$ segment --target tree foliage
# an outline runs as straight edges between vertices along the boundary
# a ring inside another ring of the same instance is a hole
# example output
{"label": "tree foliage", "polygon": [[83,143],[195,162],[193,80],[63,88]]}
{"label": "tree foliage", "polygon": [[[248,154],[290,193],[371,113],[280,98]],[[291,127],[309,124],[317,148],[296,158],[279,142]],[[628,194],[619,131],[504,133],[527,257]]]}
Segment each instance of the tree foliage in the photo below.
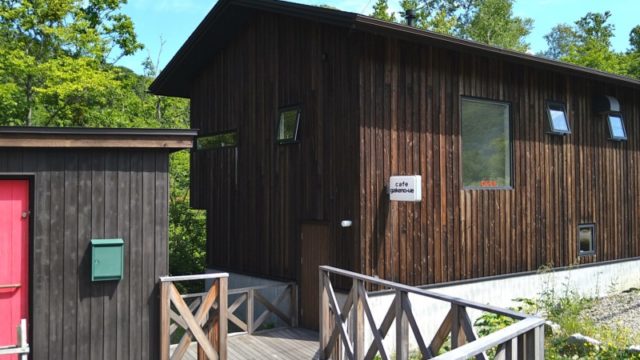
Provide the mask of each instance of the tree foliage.
{"label": "tree foliage", "polygon": [[[0,119],[0,125],[21,126],[57,126],[184,128],[189,126],[189,104],[186,100],[160,97],[148,94],[147,90],[157,71],[157,63],[148,58],[144,63],[144,75],[138,75],[126,68],[117,66],[118,59],[142,49],[142,45],[138,42],[131,19],[119,11],[126,0],[0,0],[0,109],[3,115]],[[174,274],[201,273],[204,269],[205,215],[189,208],[189,152],[180,152],[172,155],[171,161],[170,222],[169,246],[170,254],[170,272]]]}
{"label": "tree foliage", "polygon": [[614,35],[615,25],[608,23],[611,12],[597,13],[590,12],[570,25],[560,24],[554,27],[550,33],[545,36],[549,48],[543,55],[555,59],[609,72],[639,78],[640,74],[638,47],[640,43],[640,26],[636,26],[630,33],[629,39],[630,49],[626,52],[617,52],[612,49],[611,42]]}
{"label": "tree foliage", "polygon": [[533,24],[533,20],[529,18],[522,18],[514,16],[512,9],[513,5],[512,1],[506,0],[484,0],[478,7],[467,26],[460,29],[460,33],[473,40],[491,45],[515,50],[523,52],[529,50],[529,44],[525,42],[525,38],[531,31]]}
{"label": "tree foliage", "polygon": [[[513,0],[400,0],[399,4],[405,13],[409,9],[416,10],[416,27],[462,38],[477,41],[491,45],[521,51],[527,51],[529,46],[524,39],[530,33],[533,23],[532,19],[513,16]],[[374,7],[374,11],[371,16],[388,21],[396,21],[394,14],[389,13],[387,0],[378,0]]]}
{"label": "tree foliage", "polygon": [[97,115],[92,110],[104,108],[116,100],[108,95],[118,91],[119,69],[113,65],[121,56],[130,55],[142,48],[135,35],[133,23],[129,17],[119,12],[120,7],[126,0],[1,0],[0,5],[0,81],[5,85],[1,90],[2,105],[8,108],[10,116],[2,119],[8,125],[86,125],[92,122]]}
{"label": "tree foliage", "polygon": [[376,18],[382,20],[390,22],[396,22],[395,13],[389,11],[388,0],[377,0],[373,7],[373,12],[371,16]]}

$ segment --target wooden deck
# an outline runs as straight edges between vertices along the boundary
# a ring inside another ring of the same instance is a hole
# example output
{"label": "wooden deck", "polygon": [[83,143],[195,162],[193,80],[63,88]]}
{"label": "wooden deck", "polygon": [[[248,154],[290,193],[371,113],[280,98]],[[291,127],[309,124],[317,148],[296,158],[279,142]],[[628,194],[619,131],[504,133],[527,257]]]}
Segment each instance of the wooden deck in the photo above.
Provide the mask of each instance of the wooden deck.
{"label": "wooden deck", "polygon": [[[243,334],[236,335],[230,334],[228,338],[228,358],[235,360],[271,359],[286,360],[296,360],[317,359],[319,346],[318,339],[318,333],[304,329],[298,328],[278,328],[254,333],[253,335]],[[183,360],[197,360],[197,343],[193,342]]]}

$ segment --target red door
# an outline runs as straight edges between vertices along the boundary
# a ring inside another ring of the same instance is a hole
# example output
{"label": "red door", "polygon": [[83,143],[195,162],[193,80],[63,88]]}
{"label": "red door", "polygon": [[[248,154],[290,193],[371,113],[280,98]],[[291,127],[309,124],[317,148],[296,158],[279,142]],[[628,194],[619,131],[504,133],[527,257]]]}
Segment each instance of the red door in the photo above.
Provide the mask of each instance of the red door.
{"label": "red door", "polygon": [[[22,319],[28,319],[29,314],[28,310],[29,268],[28,264],[29,214],[29,184],[27,180],[0,180],[0,348],[7,346],[15,346],[17,342],[17,327]],[[1,360],[17,359],[17,355],[0,355]]]}

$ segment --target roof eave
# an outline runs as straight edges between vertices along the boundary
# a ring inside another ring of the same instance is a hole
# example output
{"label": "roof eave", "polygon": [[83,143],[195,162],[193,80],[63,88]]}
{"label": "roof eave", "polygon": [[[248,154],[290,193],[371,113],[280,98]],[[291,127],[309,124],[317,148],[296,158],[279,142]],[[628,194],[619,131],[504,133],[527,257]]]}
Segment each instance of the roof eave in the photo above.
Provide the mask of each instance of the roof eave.
{"label": "roof eave", "polygon": [[562,72],[571,72],[572,74],[596,80],[604,81],[621,85],[640,88],[640,81],[635,79],[589,68],[516,51],[488,45],[481,43],[423,30],[399,24],[391,23],[366,16],[358,15],[353,28],[360,31],[403,38],[408,40],[425,42],[458,51],[483,55],[495,56],[513,62],[535,67]]}
{"label": "roof eave", "polygon": [[56,128],[34,127],[0,127],[0,148],[110,148],[165,149],[173,151],[192,148],[194,139],[197,135],[197,130],[165,129],[120,129],[98,128]]}

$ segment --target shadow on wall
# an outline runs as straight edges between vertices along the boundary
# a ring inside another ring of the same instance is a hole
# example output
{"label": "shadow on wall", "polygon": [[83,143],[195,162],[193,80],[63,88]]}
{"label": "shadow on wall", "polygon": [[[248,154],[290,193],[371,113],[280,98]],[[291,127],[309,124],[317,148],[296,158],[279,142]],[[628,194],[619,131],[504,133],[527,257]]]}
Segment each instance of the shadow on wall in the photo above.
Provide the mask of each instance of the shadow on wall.
{"label": "shadow on wall", "polygon": [[[378,206],[374,220],[374,226],[376,246],[374,250],[374,257],[375,264],[373,264],[373,269],[377,269],[377,274],[373,274],[371,275],[383,276],[387,272],[385,268],[380,269],[380,264],[385,264],[382,266],[391,266],[391,264],[387,264],[385,260],[385,244],[387,225],[389,222],[390,203],[385,186],[378,196]],[[391,253],[393,254],[393,249],[391,249]]]}

